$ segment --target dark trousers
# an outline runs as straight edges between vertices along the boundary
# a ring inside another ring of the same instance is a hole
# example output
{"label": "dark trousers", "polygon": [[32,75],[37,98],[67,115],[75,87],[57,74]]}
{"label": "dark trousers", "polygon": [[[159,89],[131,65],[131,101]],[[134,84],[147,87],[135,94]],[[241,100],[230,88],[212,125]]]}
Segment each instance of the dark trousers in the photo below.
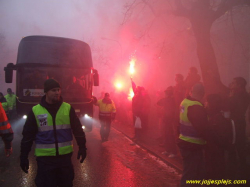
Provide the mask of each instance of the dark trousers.
{"label": "dark trousers", "polygon": [[99,117],[99,118],[101,125],[100,133],[102,140],[108,140],[109,134],[110,134],[111,122],[111,117]]}
{"label": "dark trousers", "polygon": [[186,184],[186,181],[189,180],[201,180],[205,178],[205,163],[204,159],[203,150],[202,149],[194,150],[188,150],[180,148],[180,152],[182,156],[183,160],[183,172],[180,184],[180,187],[196,186],[197,185],[190,184]]}
{"label": "dark trousers", "polygon": [[37,161],[37,174],[35,180],[37,187],[71,187],[73,186],[74,172],[73,166],[72,164],[67,166],[55,166],[46,164],[42,162]]}
{"label": "dark trousers", "polygon": [[13,120],[17,118],[17,114],[16,109],[12,109],[14,110],[9,110],[7,116],[9,120]]}
{"label": "dark trousers", "polygon": [[223,148],[209,142],[208,141],[205,147],[205,152],[206,170],[206,177],[209,179],[216,179],[218,180],[226,178],[225,174],[226,170],[226,166],[225,151]]}
{"label": "dark trousers", "polygon": [[166,151],[167,151],[173,154],[177,154],[177,149],[175,133],[174,128],[174,121],[171,119],[164,119],[165,131],[165,139]]}
{"label": "dark trousers", "polygon": [[229,169],[229,176],[234,179],[243,179],[249,177],[247,165],[246,152],[246,130],[246,125],[244,121],[236,123],[235,122],[236,132],[236,136],[235,149],[230,151],[228,155],[229,162],[230,166]]}

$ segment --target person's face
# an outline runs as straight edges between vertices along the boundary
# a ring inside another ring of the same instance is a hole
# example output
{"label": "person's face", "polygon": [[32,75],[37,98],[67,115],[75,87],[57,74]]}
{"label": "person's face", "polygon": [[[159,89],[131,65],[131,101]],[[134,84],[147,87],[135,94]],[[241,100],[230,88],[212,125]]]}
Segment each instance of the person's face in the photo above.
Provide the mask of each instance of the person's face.
{"label": "person's face", "polygon": [[59,88],[54,88],[50,90],[46,93],[46,101],[50,104],[52,104],[58,102],[60,99],[61,93],[61,89]]}
{"label": "person's face", "polygon": [[106,100],[107,99],[110,99],[110,95],[105,95]]}

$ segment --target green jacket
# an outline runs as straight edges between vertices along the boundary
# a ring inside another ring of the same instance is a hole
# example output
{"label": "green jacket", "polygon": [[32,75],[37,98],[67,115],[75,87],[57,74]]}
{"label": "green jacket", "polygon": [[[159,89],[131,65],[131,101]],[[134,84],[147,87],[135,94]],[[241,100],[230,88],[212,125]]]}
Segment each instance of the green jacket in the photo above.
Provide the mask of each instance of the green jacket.
{"label": "green jacket", "polygon": [[12,95],[8,94],[4,96],[6,98],[7,102],[7,106],[8,110],[13,110],[16,106],[16,95],[12,94],[10,94]]}

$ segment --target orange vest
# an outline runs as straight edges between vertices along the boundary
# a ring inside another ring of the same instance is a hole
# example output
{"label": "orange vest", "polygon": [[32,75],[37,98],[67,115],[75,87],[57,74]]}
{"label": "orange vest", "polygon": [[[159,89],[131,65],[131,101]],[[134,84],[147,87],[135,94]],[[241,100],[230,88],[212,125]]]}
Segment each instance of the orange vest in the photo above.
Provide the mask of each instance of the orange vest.
{"label": "orange vest", "polygon": [[3,108],[1,102],[0,105],[0,135],[3,134],[13,133],[12,129],[7,117],[5,112]]}

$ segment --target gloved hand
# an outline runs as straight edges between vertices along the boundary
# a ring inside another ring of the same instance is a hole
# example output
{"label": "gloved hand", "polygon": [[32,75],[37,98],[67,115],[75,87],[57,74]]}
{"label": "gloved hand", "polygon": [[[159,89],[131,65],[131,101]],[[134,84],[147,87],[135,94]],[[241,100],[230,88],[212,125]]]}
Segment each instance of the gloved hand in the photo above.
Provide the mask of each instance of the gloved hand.
{"label": "gloved hand", "polygon": [[6,157],[9,157],[12,153],[13,152],[12,148],[8,149],[5,149],[5,153]]}
{"label": "gloved hand", "polygon": [[[83,161],[85,160],[87,153],[86,153],[86,148],[79,148],[79,151],[78,151],[78,156],[77,156],[78,161],[80,159],[80,163],[83,163]],[[80,158],[81,158],[81,159]]]}
{"label": "gloved hand", "polygon": [[22,170],[26,173],[28,173],[29,166],[29,162],[28,158],[20,158],[20,166]]}

